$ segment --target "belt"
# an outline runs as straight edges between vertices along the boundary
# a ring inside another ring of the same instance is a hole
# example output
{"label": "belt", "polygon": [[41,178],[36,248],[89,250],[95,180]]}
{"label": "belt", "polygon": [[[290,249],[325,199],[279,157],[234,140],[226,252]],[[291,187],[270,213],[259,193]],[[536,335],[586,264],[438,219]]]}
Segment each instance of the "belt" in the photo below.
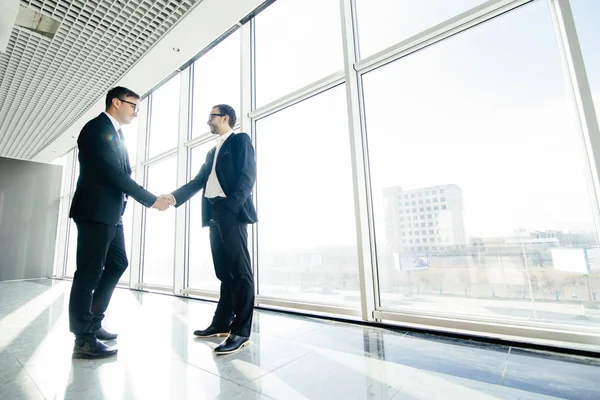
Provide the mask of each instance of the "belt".
{"label": "belt", "polygon": [[219,202],[226,199],[224,198],[226,197],[216,197],[212,198],[207,198],[210,204],[214,204]]}

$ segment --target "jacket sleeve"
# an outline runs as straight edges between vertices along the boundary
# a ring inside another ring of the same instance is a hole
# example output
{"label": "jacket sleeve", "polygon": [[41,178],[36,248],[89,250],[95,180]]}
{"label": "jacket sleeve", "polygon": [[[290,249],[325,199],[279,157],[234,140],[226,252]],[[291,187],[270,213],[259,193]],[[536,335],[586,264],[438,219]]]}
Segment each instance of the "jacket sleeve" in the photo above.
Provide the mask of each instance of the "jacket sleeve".
{"label": "jacket sleeve", "polygon": [[235,186],[231,188],[231,192],[224,201],[227,207],[234,213],[238,213],[243,204],[247,201],[251,194],[256,180],[256,164],[254,150],[250,137],[245,133],[241,133],[235,136],[239,143],[236,143],[235,166],[238,175],[238,179]]}
{"label": "jacket sleeve", "polygon": [[119,158],[118,154],[112,142],[114,134],[102,134],[87,125],[78,138],[78,145],[81,156],[86,158],[90,163],[95,172],[105,178],[108,183],[114,186],[146,207],[151,207],[157,199],[157,197],[139,185],[120,167]]}
{"label": "jacket sleeve", "polygon": [[176,202],[175,207],[179,207],[186,202],[198,192],[205,187],[208,177],[208,170],[207,165],[208,164],[204,163],[201,168],[198,174],[191,181],[177,189],[171,193],[175,199]]}

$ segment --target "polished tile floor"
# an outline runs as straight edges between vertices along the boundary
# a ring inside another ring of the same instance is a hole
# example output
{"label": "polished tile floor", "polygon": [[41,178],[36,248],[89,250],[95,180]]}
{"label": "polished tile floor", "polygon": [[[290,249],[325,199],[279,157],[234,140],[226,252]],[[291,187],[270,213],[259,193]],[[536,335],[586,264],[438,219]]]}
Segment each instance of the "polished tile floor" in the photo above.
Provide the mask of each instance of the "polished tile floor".
{"label": "polished tile floor", "polygon": [[192,336],[193,329],[203,328],[209,323],[214,309],[214,303],[119,289],[115,291],[105,322],[105,328],[119,332],[117,357],[97,361],[71,359],[73,339],[68,330],[67,306],[70,283],[63,281],[40,280],[36,281],[0,282],[0,399],[285,399],[460,399],[600,399],[600,360],[531,351],[500,345],[492,345],[417,333],[359,326],[265,311],[256,311],[250,347],[236,354],[216,357],[211,351],[221,339],[197,339]]}

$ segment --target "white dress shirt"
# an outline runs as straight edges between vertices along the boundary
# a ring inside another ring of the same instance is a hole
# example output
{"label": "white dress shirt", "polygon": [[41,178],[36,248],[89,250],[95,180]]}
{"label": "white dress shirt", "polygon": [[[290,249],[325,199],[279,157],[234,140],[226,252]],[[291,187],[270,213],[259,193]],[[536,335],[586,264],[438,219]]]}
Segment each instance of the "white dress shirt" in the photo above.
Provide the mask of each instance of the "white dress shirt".
{"label": "white dress shirt", "polygon": [[104,113],[110,120],[114,127],[116,132],[118,133],[120,129],[120,125],[118,121],[113,117],[109,114],[105,112]]}
{"label": "white dress shirt", "polygon": [[215,154],[211,172],[208,178],[206,186],[204,193],[205,197],[209,198],[222,197],[226,197],[216,175],[215,168],[216,170],[217,157],[220,149],[222,145],[226,139],[234,133],[231,129],[230,131],[222,135],[217,138],[217,142]]}

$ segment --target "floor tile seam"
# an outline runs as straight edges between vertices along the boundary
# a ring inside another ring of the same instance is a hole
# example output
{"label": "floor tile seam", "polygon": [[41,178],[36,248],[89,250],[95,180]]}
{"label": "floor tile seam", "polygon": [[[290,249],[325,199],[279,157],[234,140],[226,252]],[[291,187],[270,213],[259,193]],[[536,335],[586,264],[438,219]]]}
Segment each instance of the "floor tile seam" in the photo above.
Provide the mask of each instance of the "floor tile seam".
{"label": "floor tile seam", "polygon": [[47,399],[45,395],[40,388],[37,383],[29,373],[26,368],[23,364],[10,348],[7,349],[13,354],[13,355],[21,367],[22,371],[26,374],[29,379],[33,384],[38,392],[42,397],[42,398]]}
{"label": "floor tile seam", "polygon": [[290,342],[304,344],[302,343],[305,343],[300,340],[304,335],[314,334],[324,328],[325,327],[321,327],[316,329],[298,334],[291,337],[284,337],[278,336],[268,333],[264,333],[258,332],[259,334],[268,336],[274,338],[272,337]]}
{"label": "floor tile seam", "polygon": [[423,369],[410,367],[414,369],[414,370],[410,376],[400,387],[397,391],[392,398],[393,399],[400,393],[401,393],[404,388],[411,382],[416,374]]}
{"label": "floor tile seam", "polygon": [[508,364],[510,356],[512,350],[512,346],[510,347],[509,347],[505,360],[504,365],[503,372],[502,372],[500,384],[503,386],[504,386],[504,381],[508,366]]}
{"label": "floor tile seam", "polygon": [[[267,333],[255,332],[262,336],[272,339],[275,339],[283,341],[305,348],[309,350],[307,354],[313,352],[317,349],[323,348],[328,349],[327,347],[320,346],[309,343],[299,340],[299,337],[295,338],[287,338]],[[232,356],[232,354],[225,356],[226,357]]]}
{"label": "floor tile seam", "polygon": [[[313,353],[315,351],[310,351],[289,361],[275,368],[274,369],[263,374],[243,384],[243,386],[247,388],[253,390],[246,385],[248,385],[255,381],[275,372],[276,371],[292,363]],[[261,394],[263,393],[258,392]]]}
{"label": "floor tile seam", "polygon": [[23,370],[25,370],[25,366],[21,361],[19,358],[10,347],[11,346],[7,346],[6,348],[13,356],[19,364]]}
{"label": "floor tile seam", "polygon": [[316,331],[323,329],[330,326],[326,326],[325,325],[317,327],[316,327],[307,331],[293,335],[292,337],[287,338],[285,339],[291,340],[289,339],[294,339],[294,340],[301,336],[306,334],[313,333]]}
{"label": "floor tile seam", "polygon": [[[200,366],[191,363],[173,354],[173,358],[178,360],[184,363],[215,376],[221,379],[223,379],[236,385],[252,390],[254,390],[246,386],[247,385],[255,380],[263,377],[267,375],[280,368],[281,366],[271,371],[269,371],[243,384],[241,384],[225,377],[219,375],[215,373]],[[294,359],[290,363],[308,354],[307,352],[306,354]],[[221,362],[217,360],[215,363]],[[285,365],[290,364],[289,363],[283,364]],[[265,396],[268,397],[270,396]]]}
{"label": "floor tile seam", "polygon": [[[263,396],[268,399],[275,400],[277,399],[275,399],[262,393],[252,389],[246,387],[238,384],[237,385],[243,388],[251,391],[261,396]],[[223,395],[221,392],[220,394],[210,400],[217,400],[223,396]]]}
{"label": "floor tile seam", "polygon": [[[19,375],[18,374],[24,371],[26,372],[23,366],[18,358],[11,350],[8,346],[5,349],[5,351],[11,355],[17,363],[17,364],[19,367],[19,371],[14,372],[16,373],[15,378]],[[6,375],[13,375],[13,373],[9,374]],[[11,381],[9,379],[9,381],[7,383]]]}
{"label": "floor tile seam", "polygon": [[[137,368],[130,368],[130,364],[127,364],[126,358],[121,357],[120,360],[122,361],[123,371],[122,377],[123,376],[135,375],[137,372]],[[70,358],[71,367],[72,369],[73,365],[80,364],[86,362],[94,362],[106,360],[107,359],[74,359]],[[26,369],[40,366],[44,367],[44,360],[40,359],[41,360],[31,363],[27,363],[21,367],[29,374]],[[117,352],[115,364],[119,362],[119,355]],[[97,364],[96,367],[98,368],[108,364]]]}
{"label": "floor tile seam", "polygon": [[229,379],[221,376],[211,371],[182,359],[177,357],[172,357],[179,361],[184,362],[183,363],[202,371],[202,372],[206,372],[220,379],[223,379],[231,383],[241,386],[240,384]]}

